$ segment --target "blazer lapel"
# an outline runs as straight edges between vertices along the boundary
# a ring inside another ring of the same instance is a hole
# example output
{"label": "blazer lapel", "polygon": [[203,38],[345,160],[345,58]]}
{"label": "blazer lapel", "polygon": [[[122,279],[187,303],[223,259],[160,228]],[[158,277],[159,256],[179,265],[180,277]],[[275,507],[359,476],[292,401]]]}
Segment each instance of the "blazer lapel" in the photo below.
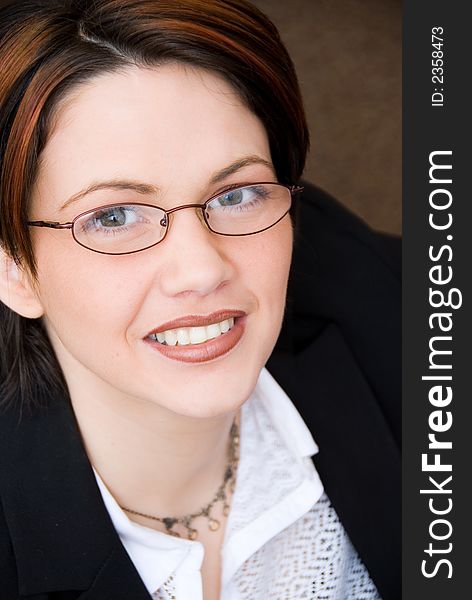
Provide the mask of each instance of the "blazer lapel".
{"label": "blazer lapel", "polygon": [[118,599],[149,600],[149,595],[119,539],[104,505],[83,445],[76,419],[69,402],[66,398],[50,399],[48,409],[36,410],[33,414],[18,420],[17,414],[3,414],[0,447],[4,457],[9,457],[1,474],[3,507],[17,563],[20,595],[28,595],[77,590],[78,597],[90,600]]}
{"label": "blazer lapel", "polygon": [[399,450],[371,389],[356,363],[337,326],[333,323],[326,326],[311,344],[297,354],[278,349],[272,354],[266,366],[295,404],[311,431],[320,449],[313,459],[327,494],[348,534],[381,594],[384,600],[393,600],[400,597],[400,516],[401,464]]}
{"label": "blazer lapel", "polygon": [[128,600],[132,599],[141,600],[149,600],[150,596],[138,574],[133,564],[121,543],[115,545],[115,550],[110,554],[107,560],[101,568],[91,587],[79,596],[80,600]]}

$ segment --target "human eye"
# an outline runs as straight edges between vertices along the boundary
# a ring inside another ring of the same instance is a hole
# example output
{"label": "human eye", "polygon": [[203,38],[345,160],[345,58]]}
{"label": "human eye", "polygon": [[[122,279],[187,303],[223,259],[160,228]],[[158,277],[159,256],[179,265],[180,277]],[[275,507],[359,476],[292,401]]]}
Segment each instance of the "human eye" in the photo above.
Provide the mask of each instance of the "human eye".
{"label": "human eye", "polygon": [[208,207],[211,210],[220,209],[218,210],[241,211],[251,210],[260,207],[271,195],[271,185],[255,185],[253,186],[246,186],[228,190],[211,201]]}
{"label": "human eye", "polygon": [[82,214],[74,220],[73,234],[76,241],[84,247],[107,254],[125,254],[149,247],[159,242],[165,234],[166,226],[164,222],[166,212],[153,205],[135,203],[131,204],[105,205]]}
{"label": "human eye", "polygon": [[128,205],[117,205],[113,206],[109,206],[97,209],[83,216],[80,220],[80,224],[81,230],[85,233],[106,234],[111,234],[115,235],[129,230],[129,228],[141,222],[143,218],[142,212],[138,206]]}

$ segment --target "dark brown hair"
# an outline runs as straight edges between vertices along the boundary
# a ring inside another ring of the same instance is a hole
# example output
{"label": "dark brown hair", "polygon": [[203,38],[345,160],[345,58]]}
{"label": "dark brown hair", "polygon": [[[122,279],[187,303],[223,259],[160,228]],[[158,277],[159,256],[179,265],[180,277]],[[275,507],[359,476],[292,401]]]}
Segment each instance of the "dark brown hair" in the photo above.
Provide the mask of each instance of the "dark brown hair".
{"label": "dark brown hair", "polygon": [[[36,268],[29,232],[26,224],[31,193],[41,153],[46,143],[54,113],[61,101],[78,85],[101,73],[117,71],[131,65],[152,66],[177,61],[217,72],[233,85],[249,108],[260,118],[268,134],[272,158],[279,182],[296,183],[302,174],[309,142],[308,130],[294,67],[274,25],[262,12],[244,0],[19,0],[0,10],[0,242],[6,252],[35,276]],[[47,397],[54,390],[67,392],[63,376],[40,319],[24,319],[0,302],[0,405],[18,401],[23,405],[32,405]]]}

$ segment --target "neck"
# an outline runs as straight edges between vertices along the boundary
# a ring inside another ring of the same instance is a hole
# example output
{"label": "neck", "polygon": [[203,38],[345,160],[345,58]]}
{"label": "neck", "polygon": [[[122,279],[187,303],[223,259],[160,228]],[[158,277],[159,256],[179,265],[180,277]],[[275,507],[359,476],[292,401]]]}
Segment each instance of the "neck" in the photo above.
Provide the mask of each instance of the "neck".
{"label": "neck", "polygon": [[152,403],[123,398],[106,399],[90,394],[74,394],[71,389],[72,403],[88,455],[92,463],[119,504],[141,512],[159,516],[181,516],[195,512],[210,501],[221,483],[227,466],[231,424],[237,414],[233,413],[209,418],[196,418],[179,415]]}

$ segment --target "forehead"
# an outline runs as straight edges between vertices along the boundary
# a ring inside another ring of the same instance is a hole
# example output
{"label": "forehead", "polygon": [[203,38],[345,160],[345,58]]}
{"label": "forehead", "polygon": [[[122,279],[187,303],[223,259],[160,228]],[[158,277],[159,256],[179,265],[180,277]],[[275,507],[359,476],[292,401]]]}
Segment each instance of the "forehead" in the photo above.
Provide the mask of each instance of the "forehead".
{"label": "forehead", "polygon": [[244,155],[254,154],[270,160],[270,152],[266,132],[260,120],[247,108],[233,88],[222,78],[210,72],[177,64],[170,64],[155,68],[130,67],[118,73],[104,74],[80,86],[59,108],[55,117],[54,126],[42,156],[37,182],[39,195],[47,191],[47,197],[59,199],[74,194],[92,181],[115,178],[141,180],[163,187],[174,185],[176,181],[187,181],[196,186],[203,186],[209,174]]}

